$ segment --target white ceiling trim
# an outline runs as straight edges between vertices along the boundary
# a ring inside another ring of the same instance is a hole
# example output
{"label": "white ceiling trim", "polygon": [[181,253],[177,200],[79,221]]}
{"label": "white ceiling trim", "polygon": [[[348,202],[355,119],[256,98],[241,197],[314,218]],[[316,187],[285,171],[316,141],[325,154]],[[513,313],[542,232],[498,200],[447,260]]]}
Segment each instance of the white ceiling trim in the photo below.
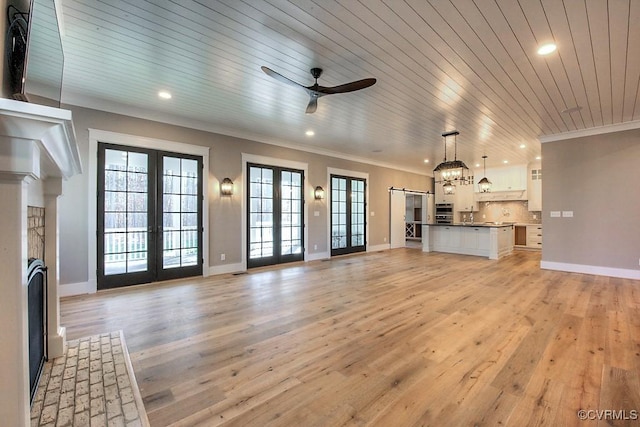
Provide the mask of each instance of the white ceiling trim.
{"label": "white ceiling trim", "polygon": [[640,127],[640,120],[596,127],[580,130],[565,132],[557,134],[542,136],[538,139],[541,143],[545,143],[590,136],[619,132],[628,130],[639,129]]}

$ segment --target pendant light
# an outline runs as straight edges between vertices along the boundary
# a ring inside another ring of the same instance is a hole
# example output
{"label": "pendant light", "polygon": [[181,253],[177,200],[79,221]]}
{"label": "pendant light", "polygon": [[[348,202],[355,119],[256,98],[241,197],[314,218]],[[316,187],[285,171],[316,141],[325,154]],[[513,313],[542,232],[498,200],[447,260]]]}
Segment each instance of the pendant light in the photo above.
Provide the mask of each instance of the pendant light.
{"label": "pendant light", "polygon": [[479,188],[480,192],[487,193],[485,192],[490,192],[492,184],[488,179],[486,176],[486,160],[487,156],[483,154],[482,159],[483,157],[484,169],[484,176],[478,183]]}
{"label": "pendant light", "polygon": [[[441,134],[444,139],[444,161],[435,167],[434,172],[438,172],[440,177],[436,182],[443,184],[443,190],[445,194],[454,194],[455,192],[456,184],[466,185],[473,183],[473,177],[464,174],[469,170],[463,161],[457,159],[457,136],[460,133],[456,130],[447,132]],[[454,161],[447,161],[446,147],[447,137],[454,136]]]}

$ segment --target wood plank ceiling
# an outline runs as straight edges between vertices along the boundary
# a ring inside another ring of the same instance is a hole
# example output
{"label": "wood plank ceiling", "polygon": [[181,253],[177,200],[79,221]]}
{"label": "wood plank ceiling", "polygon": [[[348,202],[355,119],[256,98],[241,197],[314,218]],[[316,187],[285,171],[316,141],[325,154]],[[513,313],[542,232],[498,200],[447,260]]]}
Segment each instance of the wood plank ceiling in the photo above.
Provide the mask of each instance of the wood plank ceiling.
{"label": "wood plank ceiling", "polygon": [[[269,1],[62,0],[65,60],[63,102],[179,124],[262,141],[367,160],[427,174],[444,158],[443,130],[459,129],[457,157],[472,167],[486,154],[488,166],[528,163],[540,154],[539,136],[640,120],[640,0],[327,0]],[[310,67],[324,68],[319,83],[327,87],[374,76],[378,84],[361,91],[320,98],[315,114],[304,114],[309,96],[303,91],[274,80],[261,71],[262,64],[305,86],[313,83]],[[539,44],[555,40],[559,49],[546,57],[536,54]],[[158,90],[167,90],[174,96],[168,101],[158,99]],[[307,130],[316,131],[313,137],[304,136]]]}

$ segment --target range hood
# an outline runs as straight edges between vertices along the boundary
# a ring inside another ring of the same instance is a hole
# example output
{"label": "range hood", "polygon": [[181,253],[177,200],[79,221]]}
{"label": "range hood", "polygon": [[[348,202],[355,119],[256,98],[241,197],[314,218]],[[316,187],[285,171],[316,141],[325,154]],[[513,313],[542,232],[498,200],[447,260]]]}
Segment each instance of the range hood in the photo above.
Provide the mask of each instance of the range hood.
{"label": "range hood", "polygon": [[510,201],[527,200],[527,190],[509,190],[507,191],[498,191],[482,193],[476,193],[476,201],[480,202],[493,201]]}

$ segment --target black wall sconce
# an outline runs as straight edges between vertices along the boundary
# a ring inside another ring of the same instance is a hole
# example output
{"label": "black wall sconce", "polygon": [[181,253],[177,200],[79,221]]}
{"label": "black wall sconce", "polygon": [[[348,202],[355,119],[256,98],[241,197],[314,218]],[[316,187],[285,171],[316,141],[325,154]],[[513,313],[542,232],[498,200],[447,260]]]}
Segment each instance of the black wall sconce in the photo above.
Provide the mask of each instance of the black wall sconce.
{"label": "black wall sconce", "polygon": [[229,178],[224,178],[221,183],[220,185],[221,195],[226,196],[231,196],[233,193],[233,183],[231,179]]}
{"label": "black wall sconce", "polygon": [[317,200],[322,200],[324,197],[324,189],[320,186],[316,186],[314,192],[314,198]]}

